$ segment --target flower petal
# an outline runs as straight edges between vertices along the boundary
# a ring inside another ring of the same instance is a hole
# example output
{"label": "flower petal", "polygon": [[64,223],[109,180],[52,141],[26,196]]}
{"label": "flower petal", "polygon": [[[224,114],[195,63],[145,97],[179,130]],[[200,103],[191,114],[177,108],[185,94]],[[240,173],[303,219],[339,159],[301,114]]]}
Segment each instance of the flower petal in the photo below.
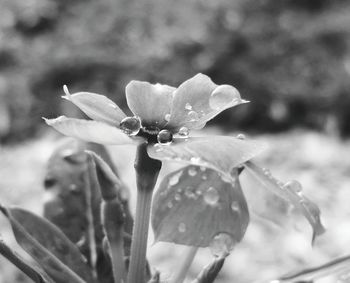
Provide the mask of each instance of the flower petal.
{"label": "flower petal", "polygon": [[141,117],[142,125],[147,126],[152,125],[161,128],[168,122],[171,109],[172,99],[175,88],[167,85],[155,84],[151,84],[147,82],[135,81],[131,81],[126,87],[126,93],[127,103],[132,112],[137,116]]}
{"label": "flower petal", "polygon": [[80,139],[87,141],[92,142],[103,144],[113,144],[117,145],[128,144],[132,144],[138,141],[137,139],[132,139],[125,134],[117,128],[101,122],[88,120],[69,118],[61,116],[55,119],[44,119],[46,123],[54,128],[61,133],[65,135]]}
{"label": "flower petal", "polygon": [[319,208],[316,204],[311,201],[302,193],[300,185],[298,185],[296,189],[291,186],[291,182],[285,184],[273,177],[269,171],[263,169],[256,165],[252,162],[247,162],[245,166],[247,170],[255,179],[259,181],[259,183],[272,192],[289,203],[290,203],[297,209],[301,211],[312,227],[313,231],[312,240],[312,245],[316,237],[324,233],[325,229],[322,224],[320,218],[320,212]]}
{"label": "flower petal", "polygon": [[233,86],[227,85],[216,85],[208,76],[201,74],[197,74],[197,75],[186,81],[179,86],[174,93],[173,103],[171,113],[170,120],[167,127],[174,130],[178,130],[181,126],[185,126],[190,129],[198,129],[203,128],[207,121],[208,121],[224,110],[231,107],[248,102],[241,99],[239,92]]}
{"label": "flower petal", "polygon": [[[215,253],[229,253],[235,244],[240,241],[245,233],[249,220],[249,215],[246,201],[239,182],[237,169],[233,174],[235,178],[233,182],[229,181],[216,171],[211,169],[201,168],[197,166],[187,166],[168,175],[164,178],[155,194],[152,209],[152,225],[155,235],[155,240],[200,247],[206,247],[210,246],[215,249]],[[213,242],[219,234],[226,236],[228,246],[213,246]]]}
{"label": "flower petal", "polygon": [[251,140],[244,140],[232,137],[222,136],[214,136],[210,137],[179,138],[175,139],[170,145],[164,145],[158,144],[148,147],[148,153],[151,158],[162,160],[169,160],[211,168],[223,173],[229,176],[232,168],[236,167],[249,160],[260,153],[265,148],[261,143]]}
{"label": "flower petal", "polygon": [[114,126],[119,126],[119,124],[126,116],[124,112],[114,102],[103,95],[87,92],[79,92],[74,94],[70,94],[66,86],[64,86],[64,90],[66,95],[62,97],[70,101],[83,111],[88,117],[94,120],[104,122]]}

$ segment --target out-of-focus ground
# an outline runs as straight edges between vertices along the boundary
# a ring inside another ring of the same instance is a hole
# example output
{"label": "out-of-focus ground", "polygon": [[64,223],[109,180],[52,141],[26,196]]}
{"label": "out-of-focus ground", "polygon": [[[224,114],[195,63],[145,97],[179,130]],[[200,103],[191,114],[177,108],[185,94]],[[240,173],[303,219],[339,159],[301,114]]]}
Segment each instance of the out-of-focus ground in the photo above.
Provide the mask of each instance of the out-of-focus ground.
{"label": "out-of-focus ground", "polygon": [[[239,283],[264,282],[293,270],[319,264],[336,257],[350,253],[350,225],[349,221],[350,211],[349,201],[350,197],[350,161],[348,157],[350,150],[350,142],[344,142],[335,137],[308,131],[297,130],[277,135],[260,135],[253,138],[266,142],[269,149],[256,159],[257,163],[269,168],[275,176],[284,181],[298,179],[303,185],[305,194],[319,205],[322,213],[322,219],[327,229],[326,233],[316,240],[313,248],[311,244],[311,227],[299,216],[269,215],[269,210],[259,210],[259,214],[253,211],[264,201],[257,196],[261,189],[243,172],[241,176],[242,186],[251,210],[251,221],[244,239],[235,249],[226,262],[218,282],[235,282]],[[42,181],[46,161],[55,144],[55,136],[46,135],[39,139],[12,146],[6,146],[1,149],[1,162],[6,165],[0,167],[0,198],[2,203],[19,205],[41,214],[43,191]],[[172,244],[160,243],[153,245],[150,235],[149,258],[152,265],[163,273],[164,279],[169,278],[181,259],[184,248]],[[132,146],[108,147],[118,167],[121,177],[134,192],[135,189],[133,167],[134,150]],[[201,249],[189,273],[189,278],[194,277],[211,258],[210,250]],[[14,280],[14,269],[11,264],[0,258],[0,282],[20,282],[18,278]],[[14,245],[10,229],[4,217],[0,216],[1,236]],[[161,176],[174,169],[177,164],[165,164],[161,172]],[[204,134],[217,134],[223,131],[210,127]],[[266,220],[268,217],[282,221],[283,225],[279,226]],[[335,278],[325,278],[322,282],[335,282]]]}

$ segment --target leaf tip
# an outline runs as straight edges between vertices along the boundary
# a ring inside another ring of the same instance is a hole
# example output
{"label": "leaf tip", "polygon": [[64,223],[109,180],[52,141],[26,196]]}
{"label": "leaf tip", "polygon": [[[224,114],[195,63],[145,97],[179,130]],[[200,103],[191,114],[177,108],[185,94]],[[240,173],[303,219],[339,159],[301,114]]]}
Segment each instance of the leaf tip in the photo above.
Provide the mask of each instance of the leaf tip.
{"label": "leaf tip", "polygon": [[6,216],[8,216],[8,212],[5,206],[1,203],[0,204],[0,211]]}
{"label": "leaf tip", "polygon": [[314,230],[313,228],[313,231],[311,243],[312,247],[314,246],[315,242],[317,237],[320,236],[326,232],[326,229],[320,221],[318,225]]}

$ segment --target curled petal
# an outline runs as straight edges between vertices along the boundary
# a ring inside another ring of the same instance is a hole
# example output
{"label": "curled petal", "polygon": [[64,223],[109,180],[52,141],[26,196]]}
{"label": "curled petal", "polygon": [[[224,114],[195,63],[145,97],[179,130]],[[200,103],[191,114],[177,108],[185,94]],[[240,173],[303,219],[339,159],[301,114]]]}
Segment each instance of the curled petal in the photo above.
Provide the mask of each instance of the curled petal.
{"label": "curled petal", "polygon": [[147,82],[135,81],[131,81],[126,87],[126,96],[128,105],[131,110],[135,115],[140,117],[142,121],[143,126],[152,125],[157,125],[160,129],[168,122],[170,114],[173,94],[175,88],[167,85],[155,84],[151,84]]}
{"label": "curled petal", "polygon": [[167,127],[174,130],[178,129],[182,126],[192,129],[198,129],[203,128],[206,123],[225,109],[247,102],[247,101],[241,99],[239,92],[233,86],[227,85],[216,85],[208,76],[201,74],[197,74],[197,75],[186,81],[182,84],[179,87],[174,93],[173,104],[169,123]]}
{"label": "curled petal", "polygon": [[197,137],[185,139],[181,138],[174,139],[170,145],[164,145],[158,144],[148,147],[148,153],[151,158],[162,160],[170,160],[192,165],[203,166],[216,170],[229,176],[232,169],[261,153],[264,148],[263,144],[252,140],[244,140],[232,137],[222,136],[213,136],[211,137]]}
{"label": "curled petal", "polygon": [[114,126],[118,126],[122,119],[126,117],[123,111],[111,100],[106,97],[106,96],[88,92],[79,92],[74,94],[70,94],[66,86],[64,86],[64,90],[66,95],[62,97],[70,101],[83,111],[88,117],[94,120],[107,123]]}
{"label": "curled petal", "polygon": [[120,130],[105,123],[94,121],[80,119],[68,118],[64,116],[61,116],[55,119],[44,119],[46,123],[54,128],[61,133],[65,135],[84,140],[85,141],[98,143],[103,144],[113,144],[117,145],[138,143],[136,138],[132,139],[125,134]]}

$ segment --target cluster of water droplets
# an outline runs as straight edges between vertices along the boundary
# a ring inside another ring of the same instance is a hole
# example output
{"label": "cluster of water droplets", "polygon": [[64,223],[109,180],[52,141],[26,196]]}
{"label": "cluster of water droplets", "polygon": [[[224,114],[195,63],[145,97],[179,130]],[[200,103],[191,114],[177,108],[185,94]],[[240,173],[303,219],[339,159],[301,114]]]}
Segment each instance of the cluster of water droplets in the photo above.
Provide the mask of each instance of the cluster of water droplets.
{"label": "cluster of water droplets", "polygon": [[287,189],[292,191],[296,193],[301,195],[302,193],[302,186],[299,182],[295,180],[293,180],[286,182],[283,186],[284,189]]}
{"label": "cluster of water droplets", "polygon": [[194,110],[192,105],[191,104],[187,102],[185,105],[185,110],[187,110],[187,113],[189,122],[195,122],[199,120],[200,116],[198,112]]}
{"label": "cluster of water droplets", "polygon": [[240,95],[237,89],[232,86],[228,85],[220,85],[212,92],[210,97],[209,100],[209,106],[214,110],[218,111],[226,108],[232,106],[245,102],[245,101],[241,99]]}
{"label": "cluster of water droplets", "polygon": [[286,191],[290,193],[294,193],[298,196],[300,204],[304,204],[305,200],[302,190],[303,190],[301,183],[295,180],[293,180],[285,182],[285,183],[273,177],[269,169],[263,168],[262,167],[263,174],[268,178],[274,182],[281,190]]}
{"label": "cluster of water droplets", "polygon": [[226,233],[219,233],[213,237],[210,244],[210,249],[213,256],[218,257],[224,257],[228,255],[233,249],[236,242],[230,234]]}

